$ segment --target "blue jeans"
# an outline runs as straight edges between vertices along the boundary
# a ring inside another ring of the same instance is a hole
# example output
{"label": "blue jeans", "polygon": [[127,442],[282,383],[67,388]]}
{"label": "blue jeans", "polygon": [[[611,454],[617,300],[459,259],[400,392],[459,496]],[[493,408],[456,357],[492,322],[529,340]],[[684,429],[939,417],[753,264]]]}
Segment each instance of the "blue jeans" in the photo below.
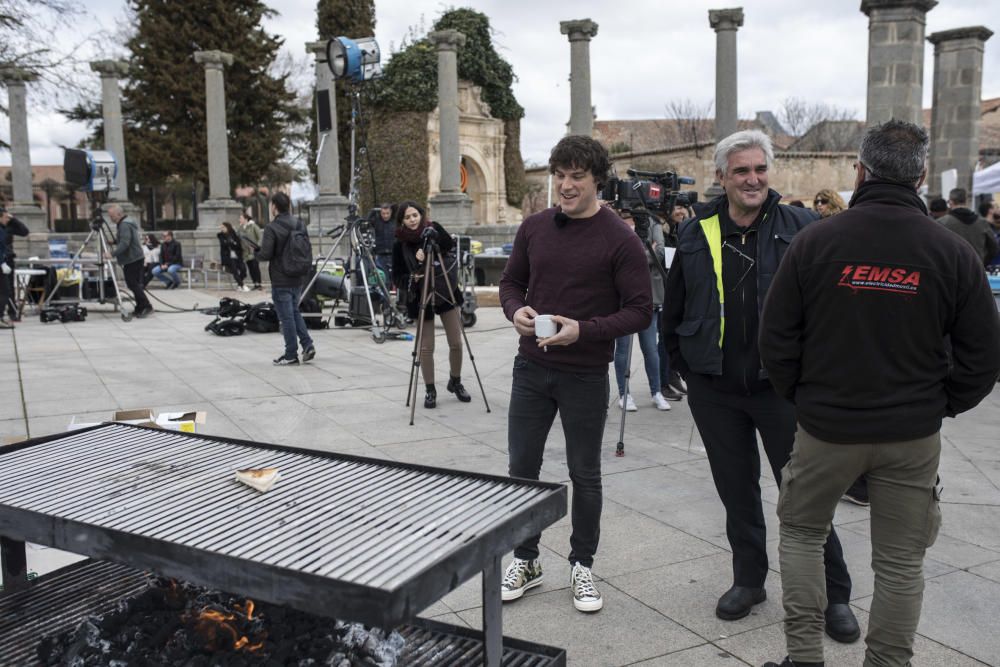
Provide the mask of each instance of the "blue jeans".
{"label": "blue jeans", "polygon": [[300,287],[272,287],[271,294],[278,317],[281,331],[284,338],[285,346],[284,356],[288,358],[297,357],[297,341],[301,343],[303,351],[314,345],[299,309],[299,301],[302,291]]}
{"label": "blue jeans", "polygon": [[[558,411],[565,436],[566,459],[573,490],[571,514],[572,527],[569,560],[591,568],[599,541],[602,505],[601,448],[607,411],[609,389],[607,373],[575,373],[547,368],[529,361],[518,355],[514,359],[512,388],[508,414],[509,476],[535,480],[539,478],[547,436]],[[534,535],[515,548],[514,557],[530,560],[538,557],[540,535]]]}
{"label": "blue jeans", "polygon": [[179,286],[181,281],[178,273],[183,267],[179,264],[170,264],[166,270],[162,269],[162,267],[158,265],[153,268],[151,272],[153,276],[161,280],[164,284],[168,286],[172,285]]}
{"label": "blue jeans", "polygon": [[[661,389],[660,357],[657,344],[658,317],[655,312],[651,322],[646,329],[638,332],[639,345],[644,359],[645,370],[651,395],[658,393]],[[624,381],[628,363],[628,348],[630,336],[616,338],[614,364],[619,396],[625,395]]]}

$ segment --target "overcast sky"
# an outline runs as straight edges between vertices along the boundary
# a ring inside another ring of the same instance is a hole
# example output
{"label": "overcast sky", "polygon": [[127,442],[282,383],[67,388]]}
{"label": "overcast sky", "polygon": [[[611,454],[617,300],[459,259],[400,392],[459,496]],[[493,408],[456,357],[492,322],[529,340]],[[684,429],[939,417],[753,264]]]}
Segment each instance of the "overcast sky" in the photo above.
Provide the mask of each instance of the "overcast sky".
{"label": "overcast sky", "polygon": [[[490,16],[497,49],[512,65],[518,79],[513,91],[526,112],[522,124],[522,152],[527,161],[544,162],[552,145],[564,134],[569,115],[569,43],[559,30],[560,20],[590,18],[599,24],[599,32],[591,43],[592,93],[598,119],[664,118],[668,101],[688,99],[704,105],[714,97],[715,35],[708,24],[707,9],[737,5],[713,0],[632,0],[625,2],[583,0],[573,3],[530,0],[474,0],[453,5],[433,0],[376,0],[377,18],[376,35],[386,63],[412,26],[429,26],[448,6],[470,6]],[[860,121],[864,119],[867,70],[867,18],[859,10],[860,0],[747,0],[742,3],[746,21],[738,33],[739,115],[750,118],[758,110],[779,110],[784,99],[797,97],[853,110]],[[29,129],[33,164],[62,164],[61,145],[75,145],[86,132],[82,125],[71,123],[29,97]],[[311,79],[312,64],[305,54],[304,43],[316,39],[315,0],[269,0],[281,14],[267,21],[267,29],[285,38],[285,48],[301,64],[302,82]],[[927,16],[927,32],[984,24],[1000,33],[999,13],[983,11],[996,0],[942,0]],[[75,24],[74,32],[112,28],[125,17],[123,0],[93,0],[83,5],[90,15]],[[986,43],[982,97],[1000,97],[1000,35]],[[930,106],[934,47],[925,45],[924,107]],[[120,44],[108,47],[103,57],[123,54]],[[9,140],[9,126],[3,121],[0,136]],[[10,154],[0,152],[0,164],[10,164]],[[98,95],[99,87],[95,73],[92,90]]]}

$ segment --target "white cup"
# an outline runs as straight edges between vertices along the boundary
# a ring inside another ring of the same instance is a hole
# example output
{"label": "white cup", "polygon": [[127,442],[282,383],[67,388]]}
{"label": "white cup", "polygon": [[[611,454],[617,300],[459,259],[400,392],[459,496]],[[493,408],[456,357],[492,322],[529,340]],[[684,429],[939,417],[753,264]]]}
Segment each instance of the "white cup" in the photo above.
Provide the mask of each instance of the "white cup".
{"label": "white cup", "polygon": [[557,325],[553,320],[551,315],[537,315],[534,319],[534,324],[536,337],[542,339],[554,336],[557,332]]}

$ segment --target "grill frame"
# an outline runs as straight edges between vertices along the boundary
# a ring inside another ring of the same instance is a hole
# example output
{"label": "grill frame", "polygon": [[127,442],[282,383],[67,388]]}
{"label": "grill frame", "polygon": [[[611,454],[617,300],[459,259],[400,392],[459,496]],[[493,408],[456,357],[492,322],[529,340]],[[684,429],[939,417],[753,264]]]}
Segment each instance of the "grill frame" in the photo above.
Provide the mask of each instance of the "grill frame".
{"label": "grill frame", "polygon": [[446,551],[409,576],[386,587],[367,585],[260,563],[119,530],[71,520],[51,514],[0,503],[0,534],[11,540],[35,542],[95,558],[109,560],[211,588],[226,590],[324,616],[334,616],[388,628],[406,621],[481,571],[484,575],[484,623],[488,639],[499,637],[500,607],[499,595],[500,559],[511,548],[566,515],[567,495],[565,485],[487,475],[294,447],[197,434],[178,433],[132,425],[107,423],[75,431],[33,439],[0,449],[0,466],[11,453],[102,430],[132,429],[136,435],[169,433],[171,437],[246,447],[250,450],[293,454],[377,467],[381,469],[481,481],[514,489],[534,489],[542,495],[480,531],[475,538]]}

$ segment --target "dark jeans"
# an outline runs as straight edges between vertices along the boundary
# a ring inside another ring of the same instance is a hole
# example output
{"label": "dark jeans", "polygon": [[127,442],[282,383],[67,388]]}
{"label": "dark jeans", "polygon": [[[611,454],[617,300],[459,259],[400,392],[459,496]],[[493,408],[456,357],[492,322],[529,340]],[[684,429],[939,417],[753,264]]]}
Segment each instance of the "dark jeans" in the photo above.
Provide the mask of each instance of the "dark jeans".
{"label": "dark jeans", "polygon": [[301,287],[272,287],[272,298],[279,320],[281,332],[284,338],[285,346],[284,356],[289,358],[297,356],[298,342],[302,345],[303,350],[308,349],[313,343],[299,309],[299,301],[301,294]]}
{"label": "dark jeans", "polygon": [[7,274],[0,272],[0,319],[8,315],[12,319],[17,318],[17,309],[14,303],[15,292],[13,266],[12,260],[8,265],[12,268],[11,273]]}
{"label": "dark jeans", "polygon": [[143,285],[144,263],[143,258],[122,266],[126,285],[133,293],[135,301],[135,311],[139,312],[150,307],[150,303],[145,294]]}
{"label": "dark jeans", "polygon": [[[566,443],[566,458],[573,491],[571,513],[572,529],[569,560],[591,568],[599,541],[602,504],[601,449],[610,388],[607,373],[582,374],[546,368],[518,356],[514,360],[512,389],[508,417],[509,476],[535,480],[539,477],[547,437],[557,412],[560,416]],[[538,557],[540,535],[535,535],[516,547],[514,557],[530,560]]]}
{"label": "dark jeans", "polygon": [[[716,391],[706,377],[691,372],[687,377],[689,407],[705,446],[716,488],[726,510],[727,537],[733,552],[733,583],[738,586],[763,587],[768,570],[766,547],[766,530],[759,482],[761,467],[756,435],[758,431],[776,483],[781,484],[781,469],[789,461],[795,437],[796,423],[793,405],[769,389],[749,395]],[[824,545],[824,559],[829,603],[849,603],[851,583],[838,537],[832,527]]]}
{"label": "dark jeans", "polygon": [[261,273],[259,261],[255,259],[248,259],[246,262],[247,269],[255,287],[261,285]]}

